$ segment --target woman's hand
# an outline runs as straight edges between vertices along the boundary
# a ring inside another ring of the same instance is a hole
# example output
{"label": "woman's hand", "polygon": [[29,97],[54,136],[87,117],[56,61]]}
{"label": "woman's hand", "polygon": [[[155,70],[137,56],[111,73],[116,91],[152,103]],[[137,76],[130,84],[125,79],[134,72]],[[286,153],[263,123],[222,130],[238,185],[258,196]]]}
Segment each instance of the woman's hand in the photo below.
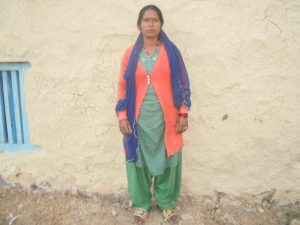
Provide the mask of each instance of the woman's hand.
{"label": "woman's hand", "polygon": [[185,132],[188,128],[188,119],[189,118],[185,117],[178,116],[176,126],[176,131],[177,133],[181,133]]}
{"label": "woman's hand", "polygon": [[119,126],[120,132],[124,135],[131,135],[132,133],[131,127],[129,122],[127,118],[125,119],[123,119],[119,121]]}

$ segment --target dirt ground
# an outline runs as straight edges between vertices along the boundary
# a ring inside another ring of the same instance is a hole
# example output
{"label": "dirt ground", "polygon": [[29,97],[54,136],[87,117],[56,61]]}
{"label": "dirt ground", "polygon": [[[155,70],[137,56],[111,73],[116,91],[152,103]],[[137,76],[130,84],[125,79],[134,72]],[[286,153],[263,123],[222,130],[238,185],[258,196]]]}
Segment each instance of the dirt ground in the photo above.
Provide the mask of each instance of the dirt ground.
{"label": "dirt ground", "polygon": [[[76,190],[76,189],[64,191],[53,191],[46,190],[34,185],[27,189],[19,185],[0,185],[0,225],[95,225],[128,224],[132,224],[132,219],[130,215],[130,202],[126,190],[108,195],[104,195]],[[183,193],[181,196],[176,209],[181,218],[179,224],[186,225],[263,225],[284,225],[291,224],[291,220],[300,217],[300,208],[298,200],[292,203],[280,203],[272,199],[275,191],[269,191],[258,195],[252,196],[250,200],[246,198],[234,198],[229,196],[224,193],[216,193],[215,197],[204,196],[202,199],[196,199]],[[158,210],[155,206],[151,209],[149,219],[146,224],[153,225],[165,224]]]}

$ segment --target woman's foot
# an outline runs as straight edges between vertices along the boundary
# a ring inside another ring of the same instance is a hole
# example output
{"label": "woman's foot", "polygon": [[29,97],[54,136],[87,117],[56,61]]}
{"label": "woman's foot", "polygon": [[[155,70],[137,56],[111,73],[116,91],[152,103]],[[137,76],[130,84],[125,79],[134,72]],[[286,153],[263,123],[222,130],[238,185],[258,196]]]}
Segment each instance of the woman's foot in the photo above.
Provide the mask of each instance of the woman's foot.
{"label": "woman's foot", "polygon": [[157,208],[159,208],[161,212],[165,222],[169,224],[177,224],[179,220],[177,215],[175,214],[174,209],[172,209],[164,210],[159,207]]}
{"label": "woman's foot", "polygon": [[149,214],[147,210],[143,209],[139,209],[139,208],[137,209],[133,209],[133,211],[132,215],[134,219],[134,223],[138,225],[141,225],[145,223],[148,217],[148,213]]}

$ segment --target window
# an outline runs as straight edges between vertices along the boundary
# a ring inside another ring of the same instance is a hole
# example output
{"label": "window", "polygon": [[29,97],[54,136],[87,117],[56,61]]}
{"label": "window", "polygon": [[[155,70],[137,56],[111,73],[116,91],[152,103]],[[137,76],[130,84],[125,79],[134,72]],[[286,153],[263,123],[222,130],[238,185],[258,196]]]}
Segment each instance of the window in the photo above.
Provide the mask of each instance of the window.
{"label": "window", "polygon": [[27,117],[25,109],[25,102],[23,90],[24,79],[25,71],[30,67],[30,63],[26,62],[20,62],[16,63],[0,63],[0,151],[32,150],[36,149],[30,144],[30,140]]}

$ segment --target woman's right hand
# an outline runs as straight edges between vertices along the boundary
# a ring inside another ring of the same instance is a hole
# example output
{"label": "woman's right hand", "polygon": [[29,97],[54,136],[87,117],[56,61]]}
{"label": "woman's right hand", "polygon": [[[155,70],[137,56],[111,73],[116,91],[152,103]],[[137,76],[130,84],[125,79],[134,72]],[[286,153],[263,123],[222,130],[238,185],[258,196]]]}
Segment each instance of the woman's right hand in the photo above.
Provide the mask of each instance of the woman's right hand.
{"label": "woman's right hand", "polygon": [[131,135],[132,133],[131,127],[128,119],[126,118],[127,119],[123,119],[119,121],[119,126],[120,132],[124,135]]}

